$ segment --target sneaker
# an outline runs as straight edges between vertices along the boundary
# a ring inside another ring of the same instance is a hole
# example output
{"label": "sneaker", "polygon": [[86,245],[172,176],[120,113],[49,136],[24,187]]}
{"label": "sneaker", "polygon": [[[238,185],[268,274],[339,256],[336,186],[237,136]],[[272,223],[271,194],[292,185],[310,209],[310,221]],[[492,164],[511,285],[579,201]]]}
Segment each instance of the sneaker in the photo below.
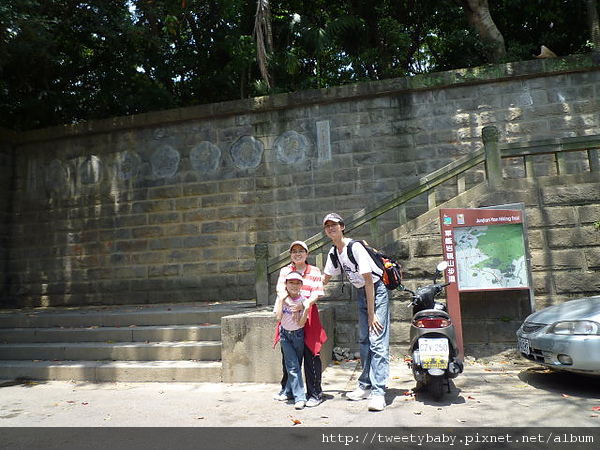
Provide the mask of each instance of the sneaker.
{"label": "sneaker", "polygon": [[369,412],[370,411],[383,411],[386,405],[385,399],[383,395],[372,395],[368,407]]}
{"label": "sneaker", "polygon": [[281,401],[286,401],[290,398],[284,393],[277,393],[273,398],[274,400]]}
{"label": "sneaker", "polygon": [[306,406],[306,402],[302,401],[297,401],[294,406],[296,410],[302,410]]}
{"label": "sneaker", "polygon": [[306,403],[306,407],[315,407],[322,403],[324,399],[320,398],[311,397]]}
{"label": "sneaker", "polygon": [[356,401],[366,399],[370,397],[371,395],[371,390],[369,389],[363,389],[359,387],[355,390],[346,394],[347,399],[354,401]]}

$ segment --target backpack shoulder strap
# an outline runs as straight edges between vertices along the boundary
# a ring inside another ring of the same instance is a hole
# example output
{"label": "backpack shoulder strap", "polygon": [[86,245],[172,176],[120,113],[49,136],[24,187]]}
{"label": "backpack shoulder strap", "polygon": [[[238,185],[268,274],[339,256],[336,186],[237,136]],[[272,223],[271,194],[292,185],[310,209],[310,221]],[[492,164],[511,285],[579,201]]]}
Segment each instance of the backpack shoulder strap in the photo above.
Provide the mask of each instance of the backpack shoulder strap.
{"label": "backpack shoulder strap", "polygon": [[334,244],[331,249],[330,253],[328,254],[330,255],[333,266],[337,269],[339,265],[339,259],[337,249],[335,245],[336,244]]}
{"label": "backpack shoulder strap", "polygon": [[347,253],[348,257],[350,260],[354,265],[355,266],[357,266],[357,263],[355,258],[352,252],[352,247],[356,242],[360,242],[361,241],[352,240],[348,243],[347,248]]}

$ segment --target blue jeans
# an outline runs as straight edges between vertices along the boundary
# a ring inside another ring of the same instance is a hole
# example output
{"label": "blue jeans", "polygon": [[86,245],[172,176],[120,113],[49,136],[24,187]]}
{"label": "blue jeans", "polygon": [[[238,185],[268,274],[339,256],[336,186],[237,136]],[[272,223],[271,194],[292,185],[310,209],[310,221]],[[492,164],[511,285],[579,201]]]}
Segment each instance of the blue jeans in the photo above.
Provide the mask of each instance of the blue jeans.
{"label": "blue jeans", "polygon": [[363,389],[371,389],[374,395],[384,395],[389,375],[390,360],[389,355],[389,333],[390,313],[388,292],[383,282],[379,281],[374,285],[375,295],[375,314],[383,327],[381,334],[370,333],[369,329],[367,307],[365,289],[356,289],[357,296],[359,323],[359,345],[362,368],[362,372],[358,379],[359,387]]}
{"label": "blue jeans", "polygon": [[287,384],[285,390],[286,395],[292,394],[295,402],[306,401],[306,397],[304,391],[304,387],[301,368],[304,349],[304,328],[293,331],[288,331],[280,326],[280,341],[282,350],[284,355],[285,365],[288,375]]}

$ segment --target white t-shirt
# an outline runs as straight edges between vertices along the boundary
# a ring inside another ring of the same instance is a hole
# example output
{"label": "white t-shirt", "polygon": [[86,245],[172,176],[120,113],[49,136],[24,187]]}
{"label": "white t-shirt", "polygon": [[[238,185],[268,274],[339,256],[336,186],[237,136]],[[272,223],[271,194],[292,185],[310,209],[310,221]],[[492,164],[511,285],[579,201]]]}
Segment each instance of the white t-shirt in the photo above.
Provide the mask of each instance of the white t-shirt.
{"label": "white t-shirt", "polygon": [[347,253],[348,247],[347,243],[344,247],[341,253],[338,253],[338,258],[340,263],[337,268],[333,265],[332,258],[332,254],[336,251],[333,247],[329,253],[326,264],[323,271],[326,275],[333,276],[341,274],[341,268],[345,272],[351,284],[357,288],[363,288],[366,282],[361,274],[372,273],[374,284],[381,279],[382,271],[376,264],[362,244],[356,241],[352,244],[352,253],[358,265],[354,265]]}

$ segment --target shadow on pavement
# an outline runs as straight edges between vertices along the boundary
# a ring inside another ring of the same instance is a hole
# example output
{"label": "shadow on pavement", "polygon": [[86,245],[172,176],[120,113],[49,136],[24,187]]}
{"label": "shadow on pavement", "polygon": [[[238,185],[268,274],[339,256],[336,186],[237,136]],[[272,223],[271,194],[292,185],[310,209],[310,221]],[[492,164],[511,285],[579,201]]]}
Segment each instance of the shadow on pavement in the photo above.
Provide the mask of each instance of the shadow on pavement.
{"label": "shadow on pavement", "polygon": [[600,398],[600,376],[590,376],[554,370],[540,366],[537,366],[521,371],[518,376],[522,381],[537,389],[564,394],[570,396],[586,398]]}
{"label": "shadow on pavement", "polygon": [[24,387],[28,387],[30,388],[37,385],[44,384],[46,383],[43,381],[35,381],[25,377],[21,377],[11,380],[0,382],[0,388],[10,387],[14,386],[18,386],[20,385]]}

